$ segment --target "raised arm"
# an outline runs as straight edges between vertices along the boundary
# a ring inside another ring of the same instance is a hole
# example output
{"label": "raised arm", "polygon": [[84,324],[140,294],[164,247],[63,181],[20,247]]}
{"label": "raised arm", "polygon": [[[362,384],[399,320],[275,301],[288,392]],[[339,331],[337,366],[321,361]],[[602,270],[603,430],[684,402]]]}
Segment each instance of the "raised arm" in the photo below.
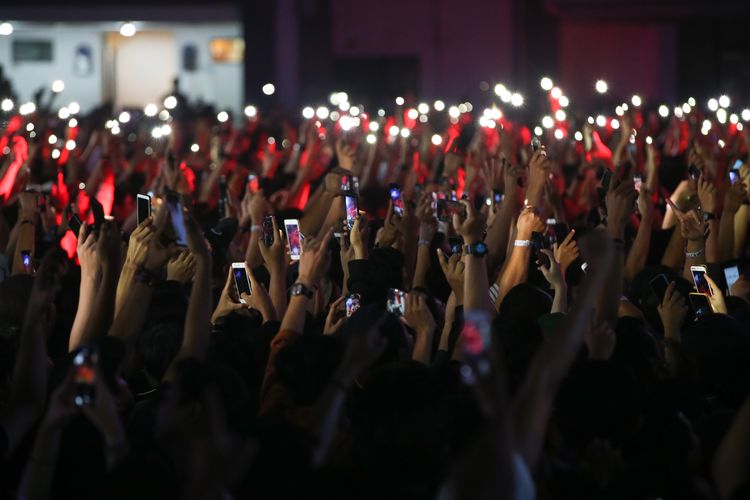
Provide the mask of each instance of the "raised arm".
{"label": "raised arm", "polygon": [[453,219],[454,230],[462,236],[466,246],[463,258],[465,267],[464,274],[465,282],[472,284],[464,287],[464,304],[466,309],[487,311],[492,312],[493,308],[490,298],[487,270],[485,256],[477,253],[470,253],[466,251],[469,245],[473,246],[482,243],[482,238],[485,228],[485,219],[481,212],[476,210],[473,203],[468,200],[460,200],[465,209],[466,218],[461,214],[454,214]]}
{"label": "raised arm", "polygon": [[625,266],[625,280],[632,281],[635,277],[645,266],[648,256],[653,225],[653,205],[650,191],[643,185],[638,197],[638,206],[641,217],[640,224],[635,239],[626,259]]}
{"label": "raised arm", "polygon": [[718,246],[719,258],[721,262],[731,260],[733,256],[735,241],[735,230],[734,219],[747,195],[744,185],[738,182],[730,187],[725,194],[724,205],[721,215],[719,225],[719,231]]}
{"label": "raised arm", "polygon": [[18,194],[19,208],[19,215],[15,226],[16,236],[15,248],[13,253],[12,270],[12,275],[23,274],[31,274],[32,270],[24,265],[22,254],[24,251],[29,252],[29,258],[33,261],[36,242],[37,206],[38,201],[36,193],[30,192],[23,192]]}
{"label": "raised arm", "polygon": [[528,274],[528,269],[531,252],[531,240],[532,232],[542,232],[544,227],[538,213],[534,207],[529,206],[524,209],[519,216],[516,224],[517,228],[516,237],[513,248],[507,262],[497,280],[499,287],[499,292],[495,304],[495,308],[497,309],[505,296],[513,287],[526,281]]}
{"label": "raised arm", "polygon": [[519,166],[512,166],[503,158],[501,162],[504,179],[504,195],[502,203],[499,208],[499,212],[487,229],[487,235],[485,239],[488,249],[487,263],[489,272],[493,272],[505,258],[513,221],[519,211],[520,204],[518,198],[519,189],[517,183],[523,172],[523,168]]}
{"label": "raised arm", "polygon": [[80,288],[78,305],[69,340],[69,351],[73,351],[81,344],[87,322],[91,314],[96,296],[96,291],[99,280],[100,268],[96,253],[96,236],[92,233],[87,234],[87,224],[83,223],[78,234],[77,254],[80,264]]}
{"label": "raised arm", "polygon": [[277,225],[276,219],[274,216],[273,223],[274,240],[271,246],[267,247],[263,241],[259,241],[258,245],[260,253],[270,274],[269,292],[277,317],[280,318],[284,316],[287,308],[287,293],[286,286],[287,260],[284,241],[280,230]]}

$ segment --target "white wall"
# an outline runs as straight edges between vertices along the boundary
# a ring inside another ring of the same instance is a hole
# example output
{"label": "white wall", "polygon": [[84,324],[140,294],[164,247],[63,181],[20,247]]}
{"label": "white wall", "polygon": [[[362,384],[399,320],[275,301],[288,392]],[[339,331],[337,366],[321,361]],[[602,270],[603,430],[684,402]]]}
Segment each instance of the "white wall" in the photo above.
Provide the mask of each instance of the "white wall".
{"label": "white wall", "polygon": [[[76,100],[85,111],[100,103],[102,98],[102,55],[105,33],[119,30],[119,24],[112,22],[74,23],[14,23],[14,33],[9,36],[0,36],[0,61],[20,98],[27,101],[37,88],[50,85],[56,78],[65,81],[66,87],[58,101],[61,105]],[[170,58],[176,57],[177,61],[170,61],[169,66],[177,66],[182,90],[190,99],[201,98],[222,108],[240,112],[244,104],[242,87],[243,69],[242,64],[216,64],[211,59],[209,45],[211,39],[218,37],[240,37],[242,33],[240,23],[210,23],[197,25],[184,23],[150,23],[135,23],[141,30],[169,31],[174,34],[175,49]],[[53,40],[53,61],[49,63],[24,63],[14,64],[12,60],[12,39],[22,39]],[[91,45],[93,56],[93,71],[89,77],[76,77],[73,71],[73,59],[76,47],[83,42]],[[182,47],[192,42],[198,50],[197,71],[189,73],[182,71]],[[148,74],[142,74],[140,78],[148,78]],[[163,94],[170,89],[165,88]]]}

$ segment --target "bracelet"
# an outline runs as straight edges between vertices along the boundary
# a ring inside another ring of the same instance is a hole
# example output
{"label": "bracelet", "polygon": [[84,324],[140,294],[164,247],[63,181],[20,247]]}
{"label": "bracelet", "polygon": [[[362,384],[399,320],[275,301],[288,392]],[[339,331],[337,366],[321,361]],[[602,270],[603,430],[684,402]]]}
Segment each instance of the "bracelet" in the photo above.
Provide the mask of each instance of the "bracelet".
{"label": "bracelet", "polygon": [[688,258],[695,258],[700,256],[704,253],[705,249],[705,247],[694,252],[690,252],[686,251],[684,255]]}
{"label": "bracelet", "polygon": [[529,240],[515,240],[514,242],[514,246],[517,247],[528,247],[531,245],[531,241]]}
{"label": "bracelet", "polygon": [[432,243],[431,242],[430,240],[420,239],[418,242],[418,246],[428,246]]}

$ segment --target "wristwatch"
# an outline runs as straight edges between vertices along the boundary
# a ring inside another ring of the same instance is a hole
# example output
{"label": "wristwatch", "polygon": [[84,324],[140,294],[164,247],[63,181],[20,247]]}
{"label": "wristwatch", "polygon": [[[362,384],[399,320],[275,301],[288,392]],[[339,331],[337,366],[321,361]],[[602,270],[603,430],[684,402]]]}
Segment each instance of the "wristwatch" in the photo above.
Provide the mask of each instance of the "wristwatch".
{"label": "wristwatch", "polygon": [[708,222],[710,220],[714,220],[717,218],[716,217],[713,213],[709,212],[703,212],[703,220],[704,222]]}
{"label": "wristwatch", "polygon": [[296,283],[291,286],[290,292],[291,296],[298,296],[302,295],[309,299],[313,298],[313,291],[308,288],[308,287],[301,283]]}
{"label": "wristwatch", "polygon": [[464,253],[468,255],[472,255],[478,257],[483,257],[489,252],[485,243],[480,241],[474,244],[469,244],[465,245],[464,249]]}

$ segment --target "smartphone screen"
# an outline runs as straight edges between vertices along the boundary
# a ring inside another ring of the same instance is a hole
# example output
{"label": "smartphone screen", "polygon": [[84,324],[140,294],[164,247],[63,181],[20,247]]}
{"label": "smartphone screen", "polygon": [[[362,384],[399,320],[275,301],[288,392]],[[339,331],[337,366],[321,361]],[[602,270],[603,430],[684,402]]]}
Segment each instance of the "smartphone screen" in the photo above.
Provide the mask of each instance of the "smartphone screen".
{"label": "smartphone screen", "polygon": [[726,266],[723,270],[727,286],[727,290],[731,290],[731,289],[734,284],[739,278],[740,274],[739,273],[739,269],[737,265],[732,265],[730,266]]}
{"label": "smartphone screen", "polygon": [[710,302],[707,295],[700,293],[689,293],[689,300],[696,317],[699,318],[711,314],[713,311],[711,307]]}
{"label": "smartphone screen", "polygon": [[651,290],[655,294],[660,304],[663,302],[669,283],[668,278],[663,274],[659,274],[649,282]]}
{"label": "smartphone screen", "polygon": [[302,252],[301,239],[299,228],[299,221],[296,219],[285,219],[284,223],[291,260],[299,260]]}
{"label": "smartphone screen", "polygon": [[538,151],[541,147],[541,142],[539,138],[535,137],[531,139],[531,143],[532,151],[534,152]]}
{"label": "smartphone screen", "polygon": [[345,195],[344,198],[346,218],[346,223],[349,230],[353,228],[359,214],[357,204],[357,198],[352,195]]}
{"label": "smartphone screen", "polygon": [[265,245],[268,247],[272,246],[275,239],[274,229],[273,224],[273,216],[265,216],[263,221],[262,230],[262,239]]}
{"label": "smartphone screen", "polygon": [[92,405],[95,401],[95,368],[97,360],[97,356],[96,351],[88,347],[82,347],[76,351],[73,360],[73,376],[75,389],[74,396],[74,404],[79,407]]}
{"label": "smartphone screen", "polygon": [[692,266],[691,271],[696,289],[700,293],[708,295],[713,295],[713,292],[710,287],[705,277],[706,273],[706,268],[703,266]]}
{"label": "smartphone screen", "polygon": [[179,197],[175,195],[167,195],[167,207],[174,230],[175,231],[176,239],[175,243],[179,246],[183,247],[187,247],[187,234],[182,207]]}
{"label": "smartphone screen", "polygon": [[733,165],[731,169],[731,170],[738,171],[739,171],[743,164],[743,160],[739,159],[737,159]]}
{"label": "smartphone screen", "polygon": [[733,185],[737,183],[740,179],[740,176],[737,170],[730,170],[729,173],[730,183]]}
{"label": "smartphone screen", "polygon": [[397,215],[402,216],[404,212],[404,207],[403,203],[401,190],[399,186],[392,183],[389,188],[390,195],[391,201],[392,199],[393,210]]}
{"label": "smartphone screen", "polygon": [[250,193],[257,193],[259,190],[259,180],[257,174],[251,173],[248,176],[247,191]]}
{"label": "smartphone screen", "polygon": [[350,194],[352,191],[352,180],[350,175],[343,175],[342,174],[341,179],[340,189],[343,194]]}
{"label": "smartphone screen", "polygon": [[356,310],[358,310],[360,306],[360,294],[349,294],[345,300],[346,317],[350,317]]}
{"label": "smartphone screen", "polygon": [[633,177],[634,189],[638,192],[640,192],[642,184],[642,179],[641,175],[634,175]]}
{"label": "smartphone screen", "polygon": [[137,194],[137,224],[139,225],[146,219],[151,215],[151,198],[146,195]]}
{"label": "smartphone screen", "polygon": [[398,316],[402,316],[405,311],[405,302],[407,294],[399,289],[391,288],[387,292],[387,303],[386,307],[388,312],[392,313]]}
{"label": "smartphone screen", "polygon": [[464,312],[464,324],[462,332],[461,345],[463,351],[465,355],[472,358],[476,358],[482,356],[490,346],[491,338],[491,320],[487,312],[480,310],[468,310]]}
{"label": "smartphone screen", "polygon": [[532,232],[531,240],[531,244],[534,251],[536,259],[539,263],[541,265],[545,267],[549,267],[550,265],[549,257],[544,253],[540,251],[546,247],[545,237],[543,233],[536,232]]}
{"label": "smartphone screen", "polygon": [[22,263],[24,267],[24,269],[28,272],[30,272],[32,263],[31,262],[31,251],[29,250],[23,250],[20,252],[22,259]]}
{"label": "smartphone screen", "polygon": [[464,208],[462,204],[456,201],[444,199],[437,199],[437,217],[440,221],[447,222],[451,221],[454,214],[464,214]]}
{"label": "smartphone screen", "polygon": [[496,190],[493,190],[494,203],[497,205],[501,204],[503,200],[503,195],[500,191]]}
{"label": "smartphone screen", "polygon": [[244,304],[245,300],[241,298],[242,294],[250,295],[252,293],[252,289],[251,285],[244,262],[232,262],[232,270],[236,291],[240,302]]}

